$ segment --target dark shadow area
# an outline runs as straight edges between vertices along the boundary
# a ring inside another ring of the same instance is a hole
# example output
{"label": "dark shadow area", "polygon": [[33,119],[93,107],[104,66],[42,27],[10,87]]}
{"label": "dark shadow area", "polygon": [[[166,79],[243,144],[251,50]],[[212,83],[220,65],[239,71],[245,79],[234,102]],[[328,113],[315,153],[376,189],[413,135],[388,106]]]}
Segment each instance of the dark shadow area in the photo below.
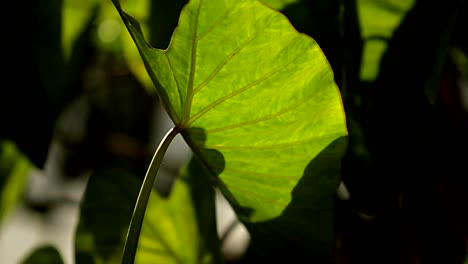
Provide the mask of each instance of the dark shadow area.
{"label": "dark shadow area", "polygon": [[251,234],[252,240],[249,248],[241,263],[332,263],[334,241],[333,212],[335,192],[339,182],[341,158],[347,142],[346,136],[332,142],[313,159],[306,167],[303,175],[292,192],[292,200],[279,217],[261,223],[245,223]]}
{"label": "dark shadow area", "polygon": [[[335,74],[336,83],[341,84],[343,80],[341,75],[342,69],[344,44],[341,40],[342,36],[342,26],[340,10],[341,0],[329,0],[325,1],[321,0],[298,0],[288,5],[281,11],[290,21],[297,30],[310,36],[317,42],[326,56]],[[346,4],[351,1],[342,1]]]}
{"label": "dark shadow area", "polygon": [[465,16],[463,10],[467,5],[461,1],[449,1],[443,4],[427,1],[416,1],[415,6],[409,11],[388,41],[388,47],[382,58],[377,79],[372,82],[361,82],[357,77],[349,78],[345,100],[351,143],[343,163],[343,179],[351,193],[351,201],[338,201],[336,220],[341,246],[345,251],[339,263],[399,263],[448,263],[461,264],[466,259],[468,210],[462,194],[467,192],[466,162],[468,146],[467,141],[468,115],[461,105],[460,85],[456,81],[461,76],[449,53],[452,46],[460,45],[455,25]]}
{"label": "dark shadow area", "polygon": [[215,186],[220,189],[220,190],[236,212],[240,218],[244,217],[248,219],[253,211],[251,208],[247,208],[240,205],[219,177],[220,174],[224,171],[225,165],[225,160],[223,154],[217,150],[204,148],[206,138],[206,134],[203,128],[193,127],[181,132],[183,137],[194,152],[210,177],[211,185]]}
{"label": "dark shadow area", "polygon": [[[216,217],[215,194],[213,187],[212,179],[210,177],[211,173],[206,170],[208,170],[200,158],[194,156],[190,161],[187,167],[187,174],[182,176],[182,180],[186,182],[190,188],[192,201],[194,206],[200,235],[200,254],[211,254],[214,259],[213,263],[222,263],[222,259],[223,259],[220,248],[221,243],[218,237],[216,225]],[[215,150],[206,150],[211,155],[216,156],[217,163],[220,165],[220,168],[224,168],[224,159],[221,153]]]}

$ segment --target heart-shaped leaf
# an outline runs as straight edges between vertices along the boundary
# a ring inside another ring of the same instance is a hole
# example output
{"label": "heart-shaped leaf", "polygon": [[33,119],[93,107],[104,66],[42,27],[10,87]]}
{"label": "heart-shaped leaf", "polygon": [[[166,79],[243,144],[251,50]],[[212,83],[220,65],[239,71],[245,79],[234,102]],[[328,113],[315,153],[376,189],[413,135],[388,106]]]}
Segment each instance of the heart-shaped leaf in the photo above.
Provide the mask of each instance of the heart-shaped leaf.
{"label": "heart-shaped leaf", "polygon": [[[310,37],[295,30],[284,15],[255,0],[224,1],[216,0],[192,0],[184,7],[170,44],[167,50],[154,49],[146,43],[136,21],[122,11],[118,2],[114,2],[138,48],[168,113],[192,149],[212,174],[213,178],[244,221],[263,221],[279,216],[291,201],[293,191],[311,160],[335,140],[346,135],[345,117],[339,92],[334,82],[332,70],[317,43]],[[326,186],[325,192],[332,195],[336,187],[337,174],[331,184]],[[327,166],[339,166],[336,162]]]}

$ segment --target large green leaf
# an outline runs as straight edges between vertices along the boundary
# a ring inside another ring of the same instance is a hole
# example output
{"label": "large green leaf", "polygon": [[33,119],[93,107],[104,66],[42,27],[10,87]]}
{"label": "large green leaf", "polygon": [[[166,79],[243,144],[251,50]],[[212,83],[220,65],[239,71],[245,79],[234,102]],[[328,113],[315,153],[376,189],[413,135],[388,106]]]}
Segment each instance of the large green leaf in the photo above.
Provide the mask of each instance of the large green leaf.
{"label": "large green leaf", "polygon": [[[255,0],[231,1],[208,1],[192,0],[184,7],[168,50],[154,49],[146,43],[136,21],[122,11],[118,2],[114,2],[137,46],[170,116],[192,149],[208,169],[218,185],[237,211],[242,220],[252,222],[268,220],[280,216],[292,199],[292,192],[302,177],[309,163],[332,142],[346,135],[345,117],[339,92],[334,82],[332,70],[316,42],[308,36],[297,32],[282,14]],[[330,183],[322,187],[322,191],[332,196],[337,185],[337,175],[333,175]],[[339,165],[335,162],[325,165],[335,167]]]}

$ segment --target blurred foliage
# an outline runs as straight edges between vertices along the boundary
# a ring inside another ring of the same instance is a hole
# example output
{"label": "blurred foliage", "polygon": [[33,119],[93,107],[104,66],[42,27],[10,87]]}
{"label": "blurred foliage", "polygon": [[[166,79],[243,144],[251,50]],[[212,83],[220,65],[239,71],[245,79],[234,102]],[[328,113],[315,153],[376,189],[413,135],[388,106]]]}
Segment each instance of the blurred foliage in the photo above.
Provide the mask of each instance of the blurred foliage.
{"label": "blurred foliage", "polygon": [[165,197],[156,191],[151,194],[143,223],[135,259],[135,263],[160,263],[175,264],[179,263],[196,264],[222,263],[222,257],[220,251],[220,243],[217,236],[215,212],[214,193],[206,170],[197,158],[193,158],[182,170],[180,178],[174,183],[169,197]]}
{"label": "blurred foliage", "polygon": [[53,264],[62,264],[64,263],[60,254],[55,247],[48,245],[44,245],[34,250],[30,255],[25,257],[25,258],[22,262],[22,264],[38,264],[42,263]]}
{"label": "blurred foliage", "polygon": [[95,171],[90,177],[81,205],[79,221],[75,235],[75,262],[80,264],[95,263],[116,263],[120,262],[127,229],[130,221],[140,184],[137,177],[131,170],[120,167],[107,167]]}
{"label": "blurred foliage", "polygon": [[413,7],[415,1],[403,1],[399,0],[387,1],[363,0],[358,0],[357,2],[359,22],[359,26],[361,31],[361,36],[363,40],[363,51],[360,75],[360,79],[364,81],[370,81],[375,80],[379,72],[379,68],[380,60],[387,47],[387,43],[392,36],[395,29],[398,27],[408,11]]}
{"label": "blurred foliage", "polygon": [[23,197],[24,187],[26,183],[30,170],[32,167],[28,159],[19,151],[14,143],[9,141],[0,141],[0,223],[16,205],[19,200]]}

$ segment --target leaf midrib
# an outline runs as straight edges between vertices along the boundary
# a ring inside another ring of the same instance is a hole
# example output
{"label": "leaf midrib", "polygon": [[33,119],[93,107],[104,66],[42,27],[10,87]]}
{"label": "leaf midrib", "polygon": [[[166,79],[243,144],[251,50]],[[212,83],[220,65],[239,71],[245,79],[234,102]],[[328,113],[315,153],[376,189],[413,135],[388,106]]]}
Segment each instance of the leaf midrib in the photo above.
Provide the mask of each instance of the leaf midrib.
{"label": "leaf midrib", "polygon": [[194,30],[192,40],[192,46],[191,61],[187,92],[185,105],[182,118],[182,122],[181,126],[186,127],[188,123],[193,97],[193,87],[194,83],[195,71],[197,60],[196,61],[197,49],[198,40],[197,38],[199,23],[200,11],[202,4],[203,0],[200,0],[195,17],[194,26]]}

